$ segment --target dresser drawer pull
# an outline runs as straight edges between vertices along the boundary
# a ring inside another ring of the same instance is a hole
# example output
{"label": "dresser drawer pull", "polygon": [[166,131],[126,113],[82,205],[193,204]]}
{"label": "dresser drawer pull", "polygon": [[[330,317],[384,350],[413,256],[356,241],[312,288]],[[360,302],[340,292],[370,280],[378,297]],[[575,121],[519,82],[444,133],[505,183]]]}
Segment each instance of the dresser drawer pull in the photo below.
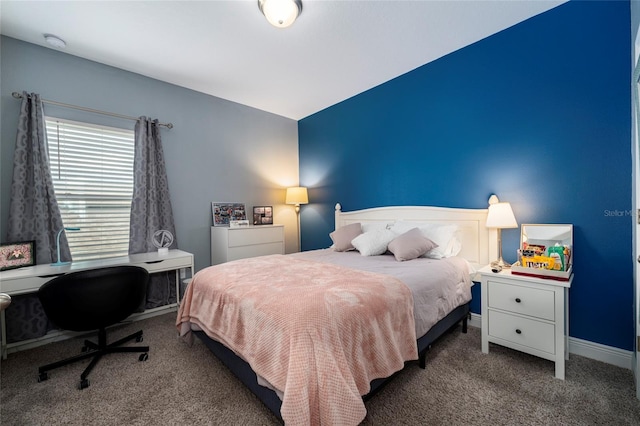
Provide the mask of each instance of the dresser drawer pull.
{"label": "dresser drawer pull", "polygon": [[515,301],[517,303],[521,303],[521,299],[520,298],[516,298]]}
{"label": "dresser drawer pull", "polygon": [[517,334],[521,334],[522,333],[520,329],[517,329],[515,330]]}

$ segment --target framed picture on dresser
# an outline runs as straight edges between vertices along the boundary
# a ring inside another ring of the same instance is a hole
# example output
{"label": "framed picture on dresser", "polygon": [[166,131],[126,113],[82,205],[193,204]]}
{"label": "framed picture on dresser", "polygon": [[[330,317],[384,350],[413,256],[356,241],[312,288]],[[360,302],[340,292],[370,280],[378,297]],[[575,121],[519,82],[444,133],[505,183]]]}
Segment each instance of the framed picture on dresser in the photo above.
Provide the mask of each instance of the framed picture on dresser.
{"label": "framed picture on dresser", "polygon": [[273,224],[273,210],[272,206],[253,206],[253,225],[269,225]]}
{"label": "framed picture on dresser", "polygon": [[213,226],[219,226],[230,227],[230,221],[243,221],[247,219],[245,205],[244,203],[220,202],[212,202],[212,216]]}

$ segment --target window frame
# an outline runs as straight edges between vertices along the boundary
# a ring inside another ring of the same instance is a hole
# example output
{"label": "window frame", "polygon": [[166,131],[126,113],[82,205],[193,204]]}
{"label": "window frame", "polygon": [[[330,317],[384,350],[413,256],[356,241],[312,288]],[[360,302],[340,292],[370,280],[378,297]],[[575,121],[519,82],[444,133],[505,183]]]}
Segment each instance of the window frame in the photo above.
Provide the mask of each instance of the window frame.
{"label": "window frame", "polygon": [[79,228],[79,231],[67,231],[66,235],[73,260],[80,261],[101,259],[128,255],[131,206],[133,189],[134,130],[46,116],[45,123],[50,168],[55,192],[63,223],[66,228]]}

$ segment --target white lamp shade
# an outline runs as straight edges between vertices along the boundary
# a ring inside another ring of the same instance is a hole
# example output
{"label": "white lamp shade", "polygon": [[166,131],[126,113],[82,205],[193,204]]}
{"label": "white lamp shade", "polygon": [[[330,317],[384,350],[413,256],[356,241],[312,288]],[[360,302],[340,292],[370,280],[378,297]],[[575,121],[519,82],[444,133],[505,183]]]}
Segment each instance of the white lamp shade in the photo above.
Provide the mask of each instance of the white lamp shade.
{"label": "white lamp shade", "polygon": [[285,203],[288,204],[300,205],[301,204],[308,204],[308,193],[306,187],[291,187],[286,189]]}
{"label": "white lamp shade", "polygon": [[513,212],[509,202],[498,202],[497,203],[491,204],[488,209],[488,214],[486,223],[486,227],[491,228],[517,228],[518,226]]}
{"label": "white lamp shade", "polygon": [[270,23],[274,26],[280,28],[285,28],[291,25],[298,17],[301,11],[302,5],[300,0],[259,0],[259,5],[260,9],[268,21]]}

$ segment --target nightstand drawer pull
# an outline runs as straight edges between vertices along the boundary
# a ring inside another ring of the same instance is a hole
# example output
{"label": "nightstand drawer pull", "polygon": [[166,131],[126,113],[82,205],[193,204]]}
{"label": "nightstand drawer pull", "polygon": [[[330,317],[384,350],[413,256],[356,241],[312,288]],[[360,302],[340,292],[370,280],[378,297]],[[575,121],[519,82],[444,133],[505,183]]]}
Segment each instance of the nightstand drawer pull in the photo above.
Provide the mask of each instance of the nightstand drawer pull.
{"label": "nightstand drawer pull", "polygon": [[522,333],[520,329],[517,329],[515,330],[517,334],[521,334]]}
{"label": "nightstand drawer pull", "polygon": [[515,301],[517,303],[521,303],[521,299],[520,298],[516,298]]}

